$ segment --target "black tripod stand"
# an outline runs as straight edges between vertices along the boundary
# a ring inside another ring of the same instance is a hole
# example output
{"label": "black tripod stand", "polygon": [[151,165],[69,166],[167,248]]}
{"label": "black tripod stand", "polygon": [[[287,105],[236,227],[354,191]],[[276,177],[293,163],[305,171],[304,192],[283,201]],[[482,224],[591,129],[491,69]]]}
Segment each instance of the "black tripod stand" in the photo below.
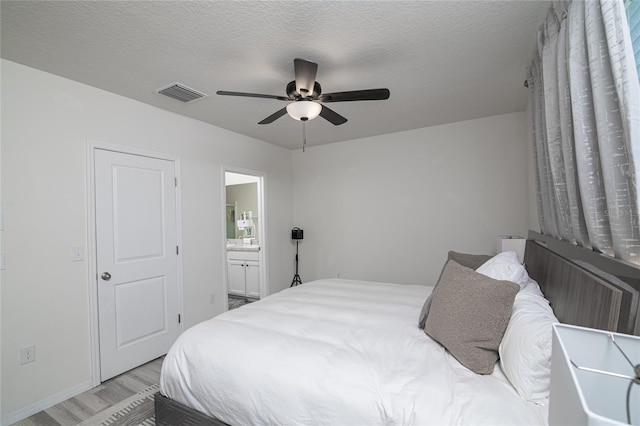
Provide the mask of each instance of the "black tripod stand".
{"label": "black tripod stand", "polygon": [[296,252],[295,261],[296,265],[295,270],[295,274],[291,284],[290,287],[292,287],[296,285],[302,284],[302,282],[298,272],[298,241],[296,241]]}

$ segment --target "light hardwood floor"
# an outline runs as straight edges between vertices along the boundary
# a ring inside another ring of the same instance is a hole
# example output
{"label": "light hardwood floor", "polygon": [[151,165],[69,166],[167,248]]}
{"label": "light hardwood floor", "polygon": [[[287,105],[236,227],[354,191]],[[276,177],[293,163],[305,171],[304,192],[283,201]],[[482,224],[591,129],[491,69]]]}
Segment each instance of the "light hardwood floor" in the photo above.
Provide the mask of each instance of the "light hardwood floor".
{"label": "light hardwood floor", "polygon": [[[14,426],[69,426],[77,424],[145,389],[150,386],[159,382],[161,366],[164,356],[109,380],[96,387],[52,407],[42,411],[14,424]],[[235,309],[254,300],[229,296],[229,309]]]}
{"label": "light hardwood floor", "polygon": [[42,411],[14,424],[20,426],[56,426],[60,425],[67,426],[75,425],[149,387],[159,382],[161,368],[164,357],[162,357],[106,381],[96,387],[43,411]]}

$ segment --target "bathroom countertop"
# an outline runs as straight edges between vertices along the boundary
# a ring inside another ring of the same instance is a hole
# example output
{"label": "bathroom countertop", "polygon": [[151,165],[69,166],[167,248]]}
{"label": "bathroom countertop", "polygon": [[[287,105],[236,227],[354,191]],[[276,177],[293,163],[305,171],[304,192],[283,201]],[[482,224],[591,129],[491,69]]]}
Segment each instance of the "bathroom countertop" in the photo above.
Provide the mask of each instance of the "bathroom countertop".
{"label": "bathroom countertop", "polygon": [[227,247],[226,245],[228,251],[249,251],[258,252],[260,249],[260,245],[256,244],[227,244]]}

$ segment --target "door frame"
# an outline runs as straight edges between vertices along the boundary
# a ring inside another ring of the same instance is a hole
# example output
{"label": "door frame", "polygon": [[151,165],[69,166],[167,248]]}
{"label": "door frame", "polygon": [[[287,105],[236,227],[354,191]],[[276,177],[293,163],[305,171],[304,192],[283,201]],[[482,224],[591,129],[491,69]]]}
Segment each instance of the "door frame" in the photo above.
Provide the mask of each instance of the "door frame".
{"label": "door frame", "polygon": [[[91,381],[93,388],[101,383],[100,362],[98,304],[98,290],[97,251],[95,205],[96,200],[95,187],[95,153],[97,149],[164,160],[173,162],[177,179],[176,192],[176,207],[177,245],[182,248],[181,187],[180,158],[176,156],[87,139],[86,143],[87,203],[87,258],[88,280],[90,351],[91,360],[90,361]],[[179,296],[178,304],[180,312],[184,313],[183,304],[182,257],[180,254],[177,258],[177,281]],[[184,320],[179,323],[179,335],[184,331]]]}
{"label": "door frame", "polygon": [[[260,265],[260,299],[268,296],[269,292],[267,252],[268,243],[266,230],[267,226],[266,200],[265,196],[267,181],[267,175],[265,172],[228,165],[223,164],[221,168],[221,174],[222,188],[221,193],[222,205],[226,210],[226,172],[242,174],[253,176],[258,178],[257,190],[258,202],[258,216],[261,222],[259,229],[259,234],[260,248],[258,257]],[[226,215],[223,211],[221,224],[223,239],[222,243],[223,247],[222,251],[223,255],[223,301],[224,311],[228,311],[228,286],[226,232]]]}

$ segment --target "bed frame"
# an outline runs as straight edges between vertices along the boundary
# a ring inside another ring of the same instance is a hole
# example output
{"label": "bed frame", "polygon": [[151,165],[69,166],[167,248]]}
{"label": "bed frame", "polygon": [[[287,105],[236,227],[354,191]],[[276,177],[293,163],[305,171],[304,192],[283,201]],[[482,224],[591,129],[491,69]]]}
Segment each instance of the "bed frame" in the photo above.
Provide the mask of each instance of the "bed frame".
{"label": "bed frame", "polygon": [[[640,268],[546,236],[530,231],[525,250],[525,263],[529,276],[537,281],[559,320],[564,323],[630,334],[640,335]],[[155,396],[156,425],[209,425],[222,426],[226,424],[163,396],[159,392]]]}
{"label": "bed frame", "polygon": [[226,423],[206,415],[194,409],[172,400],[164,396],[159,391],[154,395],[155,417],[155,424],[158,426],[174,426],[178,425],[191,426],[209,425],[216,426],[228,426]]}
{"label": "bed frame", "polygon": [[529,276],[538,282],[560,322],[575,325],[629,334],[640,335],[640,267],[530,231],[525,251],[525,263]]}

